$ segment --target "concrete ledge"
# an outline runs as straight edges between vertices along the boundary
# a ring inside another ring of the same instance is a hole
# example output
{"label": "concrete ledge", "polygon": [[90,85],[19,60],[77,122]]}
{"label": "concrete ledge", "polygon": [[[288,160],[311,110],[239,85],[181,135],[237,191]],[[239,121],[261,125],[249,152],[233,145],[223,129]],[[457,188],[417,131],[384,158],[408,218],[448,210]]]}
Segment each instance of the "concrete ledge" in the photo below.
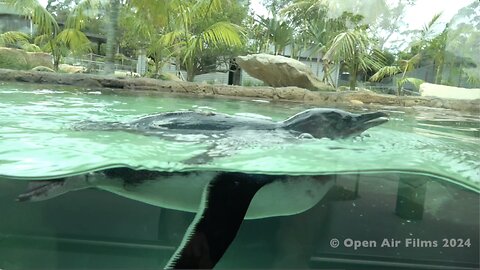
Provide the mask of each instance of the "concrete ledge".
{"label": "concrete ledge", "polygon": [[321,106],[339,104],[352,106],[381,105],[402,106],[407,107],[420,106],[442,108],[480,113],[480,99],[470,100],[464,100],[414,96],[399,96],[379,94],[368,90],[356,91],[326,92],[312,91],[295,87],[283,87],[279,88],[269,87],[250,87],[219,85],[200,84],[191,82],[167,81],[145,78],[131,78],[86,74],[71,74],[0,69],[0,81],[23,82],[41,84],[49,84],[70,85],[93,89],[105,88],[132,91],[147,91],[164,92],[208,96],[242,97],[284,101],[303,102]]}
{"label": "concrete ledge", "polygon": [[419,89],[421,96],[432,97],[445,98],[452,99],[471,100],[480,99],[480,89],[476,88],[469,89],[467,88],[456,87],[436,84],[426,83],[421,84]]}

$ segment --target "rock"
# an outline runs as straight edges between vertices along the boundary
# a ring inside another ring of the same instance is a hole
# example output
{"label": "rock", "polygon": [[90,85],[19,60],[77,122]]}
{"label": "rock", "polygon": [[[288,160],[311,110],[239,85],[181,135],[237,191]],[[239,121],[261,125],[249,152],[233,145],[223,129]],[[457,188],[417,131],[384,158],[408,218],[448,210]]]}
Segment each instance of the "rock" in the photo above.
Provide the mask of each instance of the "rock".
{"label": "rock", "polygon": [[43,72],[55,72],[54,70],[48,67],[42,66],[37,66],[31,69],[32,71]]}
{"label": "rock", "polygon": [[159,78],[162,80],[173,81],[182,81],[179,77],[172,73],[167,72],[165,73],[160,74]]}
{"label": "rock", "polygon": [[353,99],[348,101],[353,105],[363,105],[364,103],[362,101]]}
{"label": "rock", "polygon": [[419,89],[421,96],[430,97],[435,97],[453,99],[472,100],[476,99],[480,99],[480,89],[476,88],[468,89],[470,88],[464,88],[448,86],[428,83],[421,84]]}
{"label": "rock", "polygon": [[147,95],[168,92],[202,96],[224,96],[253,99],[294,101],[299,102],[304,102],[318,106],[329,107],[339,104],[365,103],[361,106],[397,106],[414,107],[419,106],[451,109],[471,112],[478,116],[480,112],[480,99],[470,100],[447,99],[416,96],[397,96],[377,93],[366,90],[338,92],[311,91],[295,87],[280,88],[266,87],[249,87],[218,85],[201,85],[190,82],[178,82],[159,80],[148,78],[119,78],[109,75],[79,74],[41,73],[41,72],[4,69],[0,69],[0,81],[25,82],[39,84],[75,85],[83,88],[87,87],[96,89],[101,88],[112,93],[121,93],[118,91],[139,92]]}
{"label": "rock", "polygon": [[3,68],[19,70],[26,70],[30,68],[27,61],[27,54],[25,51],[17,49],[2,47],[0,47],[0,68]]}
{"label": "rock", "polygon": [[51,54],[40,52],[27,52],[23,50],[10,48],[0,47],[0,68],[5,68],[21,70],[26,70],[41,66],[53,69],[53,62]]}
{"label": "rock", "polygon": [[86,72],[87,69],[85,67],[81,66],[76,66],[65,64],[60,64],[58,70],[60,71],[58,72],[71,73],[82,73]]}
{"label": "rock", "polygon": [[137,77],[137,78],[141,77],[140,74],[139,74],[135,72],[120,70],[115,70],[114,73],[115,76],[122,77]]}
{"label": "rock", "polygon": [[278,87],[295,86],[311,90],[334,91],[334,89],[320,81],[311,71],[306,65],[294,59],[276,55],[262,54],[252,54],[254,55],[240,56],[236,57],[236,61],[243,70],[253,77],[261,80],[267,84],[274,87]]}
{"label": "rock", "polygon": [[30,68],[32,68],[40,66],[46,67],[52,69],[54,68],[53,63],[53,59],[51,55],[47,53],[39,52],[28,52],[26,53],[27,57],[27,62]]}

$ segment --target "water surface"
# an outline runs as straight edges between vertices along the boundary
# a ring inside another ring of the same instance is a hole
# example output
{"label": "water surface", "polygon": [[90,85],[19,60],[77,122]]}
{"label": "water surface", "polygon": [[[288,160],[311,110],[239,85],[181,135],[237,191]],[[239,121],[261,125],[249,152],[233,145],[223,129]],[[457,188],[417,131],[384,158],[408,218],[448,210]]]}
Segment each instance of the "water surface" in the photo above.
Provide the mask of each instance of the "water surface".
{"label": "water surface", "polygon": [[[80,121],[129,121],[149,114],[168,111],[197,109],[233,114],[237,113],[269,117],[274,120],[281,120],[312,106],[294,103],[269,103],[259,100],[237,100],[190,97],[178,97],[165,94],[152,96],[106,94],[99,91],[80,88],[4,83],[0,87],[0,175],[17,178],[54,177],[122,165],[139,168],[167,171],[210,170],[237,171],[276,174],[312,174],[397,171],[432,175],[478,187],[480,182],[480,121],[477,115],[441,109],[425,108],[404,109],[395,107],[377,108],[390,114],[390,122],[366,131],[362,136],[340,140],[318,139],[286,140],[274,134],[262,134],[250,133],[217,142],[218,157],[205,164],[187,165],[184,161],[208,150],[216,140],[203,137],[194,137],[184,141],[169,140],[121,131],[79,131],[71,128]],[[354,112],[364,112],[368,109],[342,108]]]}

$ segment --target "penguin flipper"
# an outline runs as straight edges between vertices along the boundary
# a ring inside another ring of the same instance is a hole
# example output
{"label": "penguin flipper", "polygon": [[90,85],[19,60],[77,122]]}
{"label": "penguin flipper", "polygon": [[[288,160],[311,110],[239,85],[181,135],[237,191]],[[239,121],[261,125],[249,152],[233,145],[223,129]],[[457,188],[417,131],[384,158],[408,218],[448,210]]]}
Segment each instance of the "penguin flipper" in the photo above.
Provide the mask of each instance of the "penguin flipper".
{"label": "penguin flipper", "polygon": [[245,216],[251,201],[258,190],[266,184],[272,181],[271,176],[251,175],[240,173],[220,173],[206,188],[202,197],[202,201],[200,208],[188,229],[180,245],[166,266],[167,269],[204,269],[213,268],[221,258],[235,237]]}
{"label": "penguin flipper", "polygon": [[46,200],[57,196],[67,191],[64,191],[65,179],[54,179],[56,180],[33,181],[29,182],[27,188],[25,192],[17,196],[16,200],[20,202],[25,202],[29,201],[29,202]]}
{"label": "penguin flipper", "polygon": [[71,191],[79,190],[89,188],[93,185],[88,181],[89,175],[88,173],[86,174],[78,175],[65,178],[59,178],[55,179],[43,180],[30,181],[28,185],[27,190],[23,193],[17,196],[16,200],[20,202],[33,202],[47,200],[61,195]]}

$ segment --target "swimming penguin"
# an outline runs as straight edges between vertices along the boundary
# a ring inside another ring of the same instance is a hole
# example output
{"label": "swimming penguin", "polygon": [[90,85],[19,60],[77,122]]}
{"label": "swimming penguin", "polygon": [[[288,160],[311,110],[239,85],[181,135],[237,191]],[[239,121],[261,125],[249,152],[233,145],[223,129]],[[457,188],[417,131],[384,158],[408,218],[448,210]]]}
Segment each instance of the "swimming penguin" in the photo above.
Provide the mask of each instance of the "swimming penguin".
{"label": "swimming penguin", "polygon": [[388,119],[386,114],[382,112],[376,112],[357,114],[336,109],[322,108],[313,108],[298,113],[282,121],[277,122],[265,118],[231,115],[213,112],[185,111],[168,112],[151,115],[126,123],[120,122],[82,122],[76,125],[74,129],[83,130],[118,130],[156,136],[171,140],[199,142],[208,146],[207,150],[202,153],[183,161],[184,164],[205,164],[217,157],[223,157],[234,154],[236,150],[243,148],[250,148],[260,145],[284,144],[294,139],[326,138],[335,139],[358,135],[369,128],[385,123]]}
{"label": "swimming penguin", "polygon": [[231,115],[213,112],[185,111],[169,112],[150,115],[128,123],[116,122],[83,122],[75,126],[76,129],[117,130],[122,130],[138,132],[145,134],[162,136],[168,134],[202,134],[207,135],[216,134],[227,135],[233,132],[252,131],[272,131],[276,130],[285,131],[293,135],[308,134],[315,138],[328,138],[332,139],[343,138],[359,134],[371,127],[379,125],[387,121],[387,115],[382,112],[377,112],[358,114],[352,113],[337,109],[319,108],[313,108],[301,112],[290,117],[283,121],[278,122],[263,118]]}
{"label": "swimming penguin", "polygon": [[316,205],[326,194],[335,183],[330,176],[291,176],[208,171],[184,172],[171,173],[145,170],[135,170],[125,167],[121,167],[80,175],[44,181],[33,181],[26,192],[18,196],[17,200],[34,202],[50,199],[68,192],[89,188],[95,188],[111,192],[130,199],[165,208],[196,213],[195,217],[186,232],[181,243],[165,267],[169,269],[204,269],[213,268],[222,257],[235,237],[244,219],[255,219],[279,216],[286,216],[301,213]]}
{"label": "swimming penguin", "polygon": [[[38,201],[52,198],[71,191],[89,188],[96,188],[112,192],[118,195],[160,207],[197,213],[181,243],[171,258],[166,267],[184,269],[213,268],[223,255],[236,236],[243,219],[254,219],[297,214],[305,211],[317,204],[334,185],[333,177],[325,176],[287,176],[263,174],[252,174],[236,172],[200,171],[184,172],[161,172],[145,170],[135,170],[125,167],[121,167],[64,178],[33,182],[25,193],[18,196],[18,201]],[[127,130],[136,131],[146,134],[162,135],[166,132],[190,134],[222,134],[247,130],[264,131],[280,130],[296,136],[307,134],[315,138],[342,138],[359,134],[369,128],[386,122],[385,114],[380,112],[360,114],[355,114],[333,109],[310,109],[295,115],[281,122],[252,118],[213,113],[185,112],[164,113],[145,117],[129,123],[111,123],[99,124],[98,129],[111,130]],[[86,130],[96,127],[87,125]]]}

